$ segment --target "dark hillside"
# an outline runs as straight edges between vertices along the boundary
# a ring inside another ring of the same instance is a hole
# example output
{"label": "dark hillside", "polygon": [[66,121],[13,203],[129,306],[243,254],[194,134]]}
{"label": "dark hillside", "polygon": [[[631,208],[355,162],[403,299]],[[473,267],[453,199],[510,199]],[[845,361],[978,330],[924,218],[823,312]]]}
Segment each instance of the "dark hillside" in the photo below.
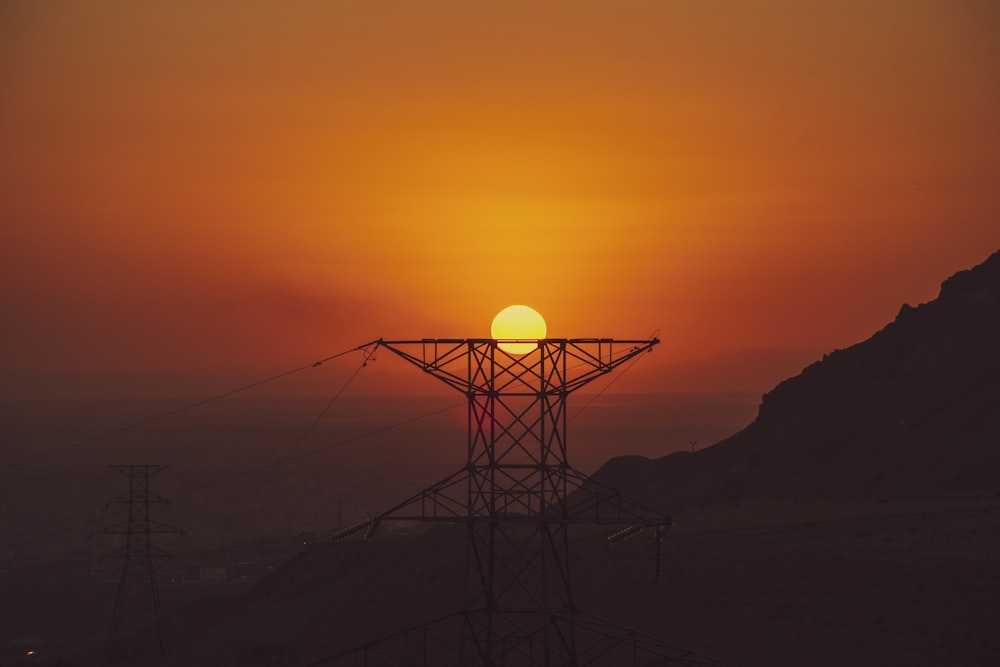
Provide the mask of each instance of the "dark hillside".
{"label": "dark hillside", "polygon": [[739,433],[701,452],[675,454],[652,461],[635,456],[610,460],[597,474],[598,479],[627,490],[638,499],[661,507],[720,500],[781,499],[937,495],[1000,489],[1000,255],[996,253],[982,264],[945,280],[937,299],[917,307],[904,305],[894,321],[862,343],[831,353],[765,394],[756,421]]}

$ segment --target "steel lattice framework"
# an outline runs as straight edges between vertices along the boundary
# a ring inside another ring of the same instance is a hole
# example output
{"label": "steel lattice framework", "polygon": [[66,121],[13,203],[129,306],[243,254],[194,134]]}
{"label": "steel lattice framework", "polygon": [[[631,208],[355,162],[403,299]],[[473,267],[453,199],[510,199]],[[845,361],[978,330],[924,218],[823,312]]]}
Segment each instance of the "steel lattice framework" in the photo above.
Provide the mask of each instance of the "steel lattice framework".
{"label": "steel lattice framework", "polygon": [[722,663],[580,613],[573,602],[568,531],[575,524],[603,524],[620,527],[608,536],[609,544],[647,530],[655,539],[658,564],[660,539],[671,523],[671,517],[629,500],[616,490],[593,481],[570,467],[567,454],[567,402],[570,394],[653,348],[659,340],[543,339],[526,355],[504,352],[504,342],[491,339],[433,339],[375,342],[465,395],[468,400],[467,464],[459,471],[375,517],[337,533],[337,540],[359,535],[371,540],[382,521],[450,522],[466,526],[467,556],[465,599],[459,612],[322,661],[345,665],[503,666],[608,665],[718,665]]}
{"label": "steel lattice framework", "polygon": [[161,608],[153,559],[169,557],[169,553],[154,546],[151,539],[154,534],[184,534],[180,530],[154,520],[151,516],[151,507],[168,504],[169,500],[150,491],[150,478],[165,469],[167,465],[114,465],[109,467],[128,477],[130,486],[127,492],[107,503],[127,505],[127,515],[124,521],[100,531],[99,534],[124,535],[125,543],[110,555],[122,559],[122,569],[111,621],[105,645],[105,664],[122,661],[151,660],[165,653],[166,644],[161,620]]}

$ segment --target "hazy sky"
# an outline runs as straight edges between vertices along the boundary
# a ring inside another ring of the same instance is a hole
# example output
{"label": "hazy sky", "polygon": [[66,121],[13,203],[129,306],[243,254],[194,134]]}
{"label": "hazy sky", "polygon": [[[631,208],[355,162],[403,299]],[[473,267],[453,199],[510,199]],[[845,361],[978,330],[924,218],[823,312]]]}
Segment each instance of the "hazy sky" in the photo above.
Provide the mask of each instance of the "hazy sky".
{"label": "hazy sky", "polygon": [[822,350],[856,343],[893,318],[901,303],[930,300],[945,276],[983,260],[1000,246],[1000,6],[992,1],[520,2],[511,0],[250,2],[10,1],[0,4],[0,368],[141,370],[208,366],[285,367],[377,337],[488,336],[492,314],[510,303],[529,303],[547,316],[550,336],[642,336],[661,328],[660,362],[687,360],[748,346]]}

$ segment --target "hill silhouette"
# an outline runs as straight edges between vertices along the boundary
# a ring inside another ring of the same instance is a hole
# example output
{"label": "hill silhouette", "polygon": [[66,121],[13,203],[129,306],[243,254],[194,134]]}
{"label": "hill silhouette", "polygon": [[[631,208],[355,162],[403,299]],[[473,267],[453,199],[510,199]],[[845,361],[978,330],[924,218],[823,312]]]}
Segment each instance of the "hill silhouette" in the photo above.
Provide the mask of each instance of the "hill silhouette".
{"label": "hill silhouette", "polygon": [[946,279],[936,300],[914,307],[903,305],[894,321],[865,341],[831,353],[764,395],[756,420],[740,433],[701,451],[676,453],[654,460],[637,457],[618,457],[607,462],[594,477],[625,490],[638,500],[660,507],[675,507],[696,502],[944,495],[996,489],[1000,478],[1000,324],[1000,255],[998,251],[981,264]]}

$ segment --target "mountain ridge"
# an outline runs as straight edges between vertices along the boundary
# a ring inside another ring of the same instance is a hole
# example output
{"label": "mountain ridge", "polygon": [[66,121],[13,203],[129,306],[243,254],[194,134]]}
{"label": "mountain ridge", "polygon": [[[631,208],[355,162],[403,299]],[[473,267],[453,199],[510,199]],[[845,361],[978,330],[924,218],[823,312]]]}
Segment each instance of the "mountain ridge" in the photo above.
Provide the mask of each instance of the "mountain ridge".
{"label": "mountain ridge", "polygon": [[628,490],[636,499],[661,507],[726,500],[821,498],[962,493],[997,489],[1000,476],[1000,321],[1000,251],[979,265],[944,280],[938,298],[915,307],[904,304],[895,319],[863,342],[830,353],[764,394],[756,420],[739,433],[697,453],[678,453],[652,460],[639,457],[616,457],[594,473],[597,479]]}

